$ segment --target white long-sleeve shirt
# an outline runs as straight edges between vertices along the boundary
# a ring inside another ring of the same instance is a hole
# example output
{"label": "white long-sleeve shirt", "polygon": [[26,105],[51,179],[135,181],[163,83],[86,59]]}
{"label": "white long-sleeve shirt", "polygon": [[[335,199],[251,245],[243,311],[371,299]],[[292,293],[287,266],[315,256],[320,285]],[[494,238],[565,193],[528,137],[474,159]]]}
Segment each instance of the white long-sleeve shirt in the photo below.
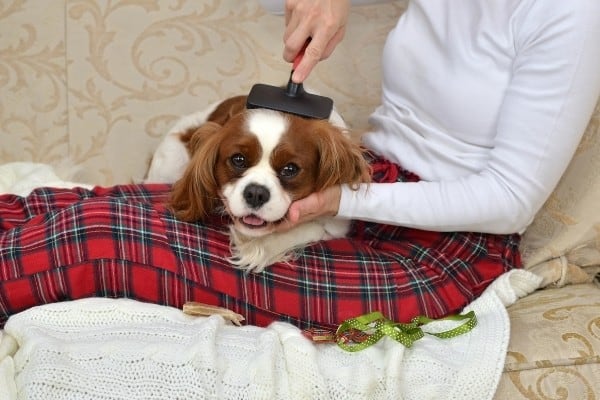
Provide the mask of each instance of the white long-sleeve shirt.
{"label": "white long-sleeve shirt", "polygon": [[501,233],[522,232],[532,220],[560,179],[576,149],[600,94],[600,0],[412,0],[387,39],[383,53],[382,103],[371,116],[373,130],[362,138],[365,146],[420,176],[421,182],[362,185],[358,191],[343,187],[338,216],[432,230]]}

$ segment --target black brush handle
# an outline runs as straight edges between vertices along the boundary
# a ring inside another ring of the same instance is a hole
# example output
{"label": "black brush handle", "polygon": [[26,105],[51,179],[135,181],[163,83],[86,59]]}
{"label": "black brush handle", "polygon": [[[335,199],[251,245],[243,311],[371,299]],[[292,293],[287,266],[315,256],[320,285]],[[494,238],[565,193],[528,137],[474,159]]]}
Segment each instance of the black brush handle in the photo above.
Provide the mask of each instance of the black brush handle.
{"label": "black brush handle", "polygon": [[302,83],[296,83],[292,81],[292,76],[296,68],[302,59],[304,55],[306,48],[310,42],[311,38],[309,38],[304,44],[300,51],[296,56],[293,62],[292,70],[286,87],[285,94],[290,97],[297,97],[301,96],[304,92],[303,85]]}
{"label": "black brush handle", "polygon": [[303,85],[302,83],[294,83],[291,77],[293,73],[293,69],[289,79],[286,87],[285,94],[290,97],[297,97],[301,96],[304,92]]}

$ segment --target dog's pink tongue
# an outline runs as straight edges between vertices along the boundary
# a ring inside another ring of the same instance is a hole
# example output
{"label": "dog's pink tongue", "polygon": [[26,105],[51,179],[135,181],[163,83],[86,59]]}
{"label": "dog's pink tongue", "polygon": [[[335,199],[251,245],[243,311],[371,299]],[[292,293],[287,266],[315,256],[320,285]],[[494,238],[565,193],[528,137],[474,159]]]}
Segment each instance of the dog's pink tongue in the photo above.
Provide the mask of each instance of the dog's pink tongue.
{"label": "dog's pink tongue", "polygon": [[243,222],[248,225],[252,225],[257,226],[263,225],[265,221],[262,219],[254,215],[248,215],[244,217],[243,218]]}

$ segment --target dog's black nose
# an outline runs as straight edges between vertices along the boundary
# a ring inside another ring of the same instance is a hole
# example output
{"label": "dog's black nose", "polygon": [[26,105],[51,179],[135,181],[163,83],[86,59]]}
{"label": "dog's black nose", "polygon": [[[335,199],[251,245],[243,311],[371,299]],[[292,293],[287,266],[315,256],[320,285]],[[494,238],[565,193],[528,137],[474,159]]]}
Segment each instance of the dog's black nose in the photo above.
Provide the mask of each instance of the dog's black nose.
{"label": "dog's black nose", "polygon": [[244,189],[243,196],[247,204],[252,208],[257,209],[267,202],[270,198],[270,194],[269,190],[265,187],[261,185],[255,184],[250,184]]}

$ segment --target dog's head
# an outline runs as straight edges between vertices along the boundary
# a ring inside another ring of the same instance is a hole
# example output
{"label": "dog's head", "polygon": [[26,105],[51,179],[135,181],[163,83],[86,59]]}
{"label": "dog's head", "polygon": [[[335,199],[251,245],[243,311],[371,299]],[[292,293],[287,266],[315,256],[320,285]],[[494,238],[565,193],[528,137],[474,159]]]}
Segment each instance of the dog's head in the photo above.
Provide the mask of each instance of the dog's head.
{"label": "dog's head", "polygon": [[174,184],[171,205],[179,218],[188,221],[203,220],[222,205],[231,218],[235,229],[244,235],[254,237],[269,234],[285,217],[291,202],[333,185],[346,183],[354,185],[367,180],[369,167],[362,155],[360,147],[345,135],[342,130],[327,121],[307,119],[275,111],[262,109],[247,110],[235,108],[238,112],[231,113],[228,117],[217,122],[211,119],[194,131],[187,134],[188,148],[192,154],[190,162],[182,178]]}

